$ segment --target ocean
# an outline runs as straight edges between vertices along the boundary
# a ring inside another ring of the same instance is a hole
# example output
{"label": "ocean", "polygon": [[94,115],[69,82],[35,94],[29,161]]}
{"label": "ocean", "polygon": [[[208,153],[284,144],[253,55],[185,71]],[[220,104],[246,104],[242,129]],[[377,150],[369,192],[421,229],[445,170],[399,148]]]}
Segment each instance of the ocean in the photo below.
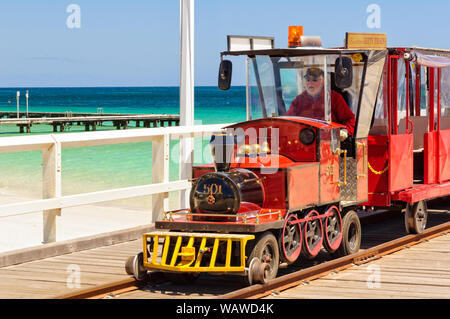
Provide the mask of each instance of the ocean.
{"label": "ocean", "polygon": [[[29,90],[29,112],[88,112],[150,114],[179,114],[179,87],[115,87],[113,88],[0,88],[0,111],[16,111],[16,92],[20,90],[20,111],[26,111],[25,92]],[[62,195],[68,195],[124,187],[151,184],[151,142],[62,149]],[[42,186],[41,152],[36,151],[25,152],[0,154],[0,168],[2,175],[0,182],[0,194],[12,194],[29,198],[41,198]],[[195,87],[195,124],[214,124],[238,122],[246,120],[246,108],[245,87],[233,87],[227,91],[222,91],[215,87]],[[54,134],[51,125],[38,125],[31,127],[31,134],[20,134],[17,125],[0,125],[0,138],[10,136],[23,136],[41,134]],[[211,161],[207,140],[197,139],[195,143],[195,165]],[[170,180],[178,180],[178,141],[170,141]],[[137,200],[115,201],[119,204],[132,208],[149,207],[150,198],[141,198]],[[74,126],[64,132],[84,132],[84,126]],[[97,130],[116,130],[112,123],[97,128]]]}

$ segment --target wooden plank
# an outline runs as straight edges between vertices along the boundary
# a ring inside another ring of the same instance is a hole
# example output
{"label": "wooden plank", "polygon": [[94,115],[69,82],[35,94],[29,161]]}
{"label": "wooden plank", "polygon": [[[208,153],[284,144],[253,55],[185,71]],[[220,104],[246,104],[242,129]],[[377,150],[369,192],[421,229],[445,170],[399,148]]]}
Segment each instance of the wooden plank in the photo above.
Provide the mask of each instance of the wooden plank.
{"label": "wooden plank", "polygon": [[[358,266],[354,266],[341,272],[329,274],[324,277],[268,297],[267,298],[384,298],[450,298],[450,264],[449,253],[450,249],[449,234],[421,244],[416,245],[369,263]],[[379,286],[373,286],[372,280],[374,275],[378,275]],[[379,268],[367,268],[375,265]],[[376,274],[373,269],[379,270]]]}
{"label": "wooden plank", "polygon": [[439,298],[439,292],[432,291],[428,292],[424,292],[419,290],[406,291],[400,295],[398,290],[387,290],[367,289],[369,288],[362,289],[359,287],[336,287],[332,286],[324,287],[316,287],[308,285],[309,286],[303,286],[297,290],[293,290],[288,292],[283,292],[277,295],[272,295],[266,298],[269,299],[281,298],[285,299],[290,298],[303,299],[342,299],[346,298],[355,299],[374,299],[378,298],[387,299],[418,298]]}
{"label": "wooden plank", "polygon": [[[27,266],[20,267],[20,266],[5,270],[4,268],[0,273],[0,278],[3,273],[3,271],[23,273],[24,271],[28,271],[28,273],[31,269],[36,273],[48,273],[52,272],[59,273],[67,273],[67,269],[70,264],[57,263],[51,262],[53,263],[42,263],[33,267]],[[88,273],[101,273],[122,275],[126,275],[125,267],[101,267],[89,265],[82,265],[82,271]]]}

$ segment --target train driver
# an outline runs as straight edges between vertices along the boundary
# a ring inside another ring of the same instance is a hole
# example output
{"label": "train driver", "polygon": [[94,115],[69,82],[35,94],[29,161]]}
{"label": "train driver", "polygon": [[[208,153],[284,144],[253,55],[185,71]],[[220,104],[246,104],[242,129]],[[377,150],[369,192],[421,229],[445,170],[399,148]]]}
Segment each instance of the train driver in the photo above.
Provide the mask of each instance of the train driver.
{"label": "train driver", "polygon": [[[291,104],[290,108],[286,113],[287,116],[299,116],[319,119],[323,119],[324,113],[324,73],[322,69],[315,67],[307,68],[307,71],[304,77],[306,90],[296,97]],[[341,94],[331,89],[331,118],[332,122],[338,123],[346,126],[347,133],[345,130],[341,130],[341,140],[343,140],[349,135],[353,136],[355,124],[355,116],[348,106]]]}

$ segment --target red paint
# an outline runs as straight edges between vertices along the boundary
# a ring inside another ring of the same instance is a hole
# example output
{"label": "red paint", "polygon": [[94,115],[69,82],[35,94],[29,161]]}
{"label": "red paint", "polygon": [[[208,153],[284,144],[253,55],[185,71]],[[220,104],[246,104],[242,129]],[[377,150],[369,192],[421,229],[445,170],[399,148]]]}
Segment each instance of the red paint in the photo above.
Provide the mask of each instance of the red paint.
{"label": "red paint", "polygon": [[368,167],[367,163],[368,157],[368,143],[367,139],[360,139],[356,142],[365,146],[359,146],[355,149],[357,149],[357,171],[356,173],[360,176],[357,180],[357,202],[366,201],[368,198]]}
{"label": "red paint", "polygon": [[288,195],[287,193],[289,209],[298,209],[314,203],[319,203],[319,165],[299,165],[288,170],[288,177],[287,181],[288,189]]}
{"label": "red paint", "polygon": [[450,129],[448,130],[443,130],[438,133],[439,139],[438,143],[439,147],[439,178],[438,180],[440,184],[446,181],[450,180]]}
{"label": "red paint", "polygon": [[410,203],[414,203],[422,200],[426,200],[441,197],[450,195],[450,181],[440,184],[418,185],[411,189],[406,190],[393,194],[393,200],[397,200],[406,202]]}
{"label": "red paint", "polygon": [[436,153],[436,142],[437,136],[436,132],[428,132],[424,134],[424,184],[433,184],[437,183],[436,168],[436,159],[435,161]]}
{"label": "red paint", "polygon": [[428,104],[429,110],[429,132],[435,131],[434,130],[434,112],[435,92],[435,82],[434,80],[435,76],[435,72],[434,68],[429,68],[429,78],[428,76],[429,82],[429,90],[430,94],[429,95],[429,106]]}
{"label": "red paint", "polygon": [[415,92],[416,93],[415,100],[415,116],[420,116],[420,112],[421,94],[421,66],[417,64],[416,65],[416,73]]}
{"label": "red paint", "polygon": [[333,201],[339,201],[340,195],[340,190],[338,184],[340,179],[339,172],[339,160],[342,160],[338,154],[333,154],[331,147],[329,139],[328,141],[322,141],[320,145],[320,154],[321,158],[320,165],[320,203],[327,203]]}
{"label": "red paint", "polygon": [[389,146],[389,183],[390,187],[388,191],[393,192],[409,188],[413,186],[413,134],[402,134],[400,135],[391,135]]}
{"label": "red paint", "polygon": [[[380,174],[376,174],[370,169],[368,169],[368,202],[364,205],[375,206],[386,206],[390,205],[390,199],[388,189],[388,170]],[[387,147],[388,143],[388,136],[376,135],[372,135],[368,137],[368,166],[370,165],[375,172],[383,172],[387,166],[388,168],[388,151]]]}

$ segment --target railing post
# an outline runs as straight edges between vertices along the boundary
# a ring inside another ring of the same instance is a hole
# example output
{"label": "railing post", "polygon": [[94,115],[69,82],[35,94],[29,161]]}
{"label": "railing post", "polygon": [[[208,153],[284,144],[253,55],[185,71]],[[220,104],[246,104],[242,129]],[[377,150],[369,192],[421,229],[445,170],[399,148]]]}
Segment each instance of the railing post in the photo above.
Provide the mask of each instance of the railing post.
{"label": "railing post", "polygon": [[[180,124],[183,126],[194,126],[194,6],[194,0],[180,0]],[[192,179],[193,149],[194,146],[192,137],[184,137],[180,139],[180,180]],[[180,191],[180,208],[186,208],[189,203],[188,191]]]}
{"label": "railing post", "polygon": [[[61,197],[61,144],[55,140],[55,143],[47,149],[42,151],[42,162],[43,184],[42,190],[44,199],[51,198]],[[61,216],[61,209],[43,210],[43,244],[57,241],[56,240],[56,216]]]}
{"label": "railing post", "polygon": [[[169,182],[169,153],[170,139],[168,134],[165,134],[156,138],[152,142],[152,183],[164,183]],[[155,222],[158,218],[162,216],[163,212],[169,210],[169,203],[168,192],[163,193],[152,195],[152,218],[151,222]]]}

